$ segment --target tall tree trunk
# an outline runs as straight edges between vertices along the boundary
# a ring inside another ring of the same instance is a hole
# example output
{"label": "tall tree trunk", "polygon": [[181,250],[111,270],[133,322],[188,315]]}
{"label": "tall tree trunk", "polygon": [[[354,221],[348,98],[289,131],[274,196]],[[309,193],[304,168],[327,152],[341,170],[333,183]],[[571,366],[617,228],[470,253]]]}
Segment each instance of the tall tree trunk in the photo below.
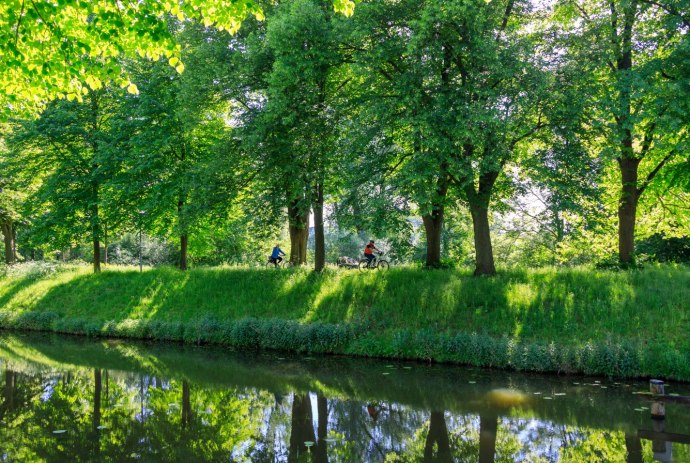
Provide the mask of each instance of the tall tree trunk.
{"label": "tall tree trunk", "polygon": [[184,234],[180,236],[180,270],[187,270],[188,266],[187,260],[188,258],[188,234]]}
{"label": "tall tree trunk", "polygon": [[[436,195],[431,205],[432,207],[430,212],[422,216],[423,222],[425,228],[426,244],[426,268],[438,268],[441,264],[441,238],[443,229],[444,215],[444,203],[448,193],[449,175],[449,165],[447,161],[442,161],[439,166],[439,175],[436,181]],[[441,79],[443,92],[447,91],[450,80],[451,56],[451,50],[447,43],[443,43],[443,66],[441,70]],[[416,154],[422,152],[422,141],[419,134],[415,138],[413,148]]]}
{"label": "tall tree trunk", "polygon": [[299,199],[291,202],[288,208],[289,230],[291,248],[290,251],[290,262],[300,265],[306,263],[307,246],[308,238],[308,210],[301,211]]}
{"label": "tall tree trunk", "polygon": [[448,433],[443,411],[432,411],[430,417],[429,431],[426,440],[424,450],[424,463],[450,463],[452,462]]}
{"label": "tall tree trunk", "polygon": [[[440,169],[439,176],[436,182],[436,195],[431,205],[432,207],[430,213],[423,216],[423,222],[425,229],[427,248],[426,267],[440,267],[441,261],[441,236],[443,228],[444,214],[444,203],[447,197],[449,180],[448,175],[448,163],[444,161],[440,165]],[[419,146],[418,142],[415,149],[420,150]]]}
{"label": "tall tree trunk", "polygon": [[9,219],[2,222],[1,227],[4,240],[5,260],[6,264],[11,265],[16,261],[15,244],[15,235],[14,228],[12,223]]}
{"label": "tall tree trunk", "polygon": [[439,267],[441,263],[441,238],[443,226],[444,214],[444,206],[438,205],[431,214],[422,216],[425,231],[427,252],[426,255],[426,266],[434,268]]}
{"label": "tall tree trunk", "polygon": [[314,448],[314,463],[328,463],[328,456],[327,449],[328,443],[326,440],[328,436],[328,403],[326,398],[320,395],[317,395],[317,411],[318,415],[317,434],[317,442]]}
{"label": "tall tree trunk", "polygon": [[638,168],[640,160],[636,158],[619,158],[618,163],[620,168],[622,185],[620,199],[618,209],[618,218],[619,224],[618,229],[619,261],[622,266],[628,266],[634,264],[635,229],[637,205],[639,200],[637,182],[638,184]]}
{"label": "tall tree trunk", "polygon": [[324,222],[323,212],[324,208],[323,184],[319,183],[316,187],[315,196],[316,200],[313,206],[314,219],[315,253],[315,271],[320,272],[325,268],[325,245]]}
{"label": "tall tree trunk", "polygon": [[495,461],[496,439],[498,424],[498,417],[493,413],[488,413],[484,414],[480,414],[480,440],[479,463],[492,463]]}
{"label": "tall tree trunk", "polygon": [[295,463],[302,460],[300,456],[307,452],[307,448],[304,442],[314,442],[315,438],[313,424],[311,402],[308,394],[295,394],[293,399],[292,410],[290,440],[288,458],[288,463]]}
{"label": "tall tree trunk", "polygon": [[92,231],[93,251],[93,269],[94,273],[99,273],[101,270],[100,236],[99,206],[98,204],[99,188],[98,183],[94,183],[92,186],[92,195],[91,218]]}
{"label": "tall tree trunk", "polygon": [[617,160],[620,168],[622,186],[618,211],[619,262],[623,266],[633,265],[634,261],[634,237],[638,196],[638,167],[641,159],[635,156],[633,131],[634,125],[632,110],[632,92],[633,44],[632,40],[633,26],[637,12],[637,1],[633,0],[622,6],[623,10],[623,27],[620,36],[617,28],[619,13],[612,1],[611,6],[611,37],[613,48],[616,53],[616,64],[615,73],[618,89],[618,106],[614,115],[616,121],[620,147],[620,154]]}
{"label": "tall tree trunk", "polygon": [[104,244],[103,242],[104,254],[104,263],[107,267],[108,263],[108,242],[107,227],[108,226],[104,225],[103,230],[103,238]]}
{"label": "tall tree trunk", "polygon": [[185,271],[188,267],[187,263],[188,251],[188,236],[182,215],[183,215],[184,201],[179,198],[177,207],[178,215],[178,224],[180,228],[180,254],[179,269]]}
{"label": "tall tree trunk", "polygon": [[99,151],[98,143],[96,141],[96,136],[99,131],[99,114],[100,110],[99,101],[99,93],[95,92],[89,94],[91,105],[91,129],[93,132],[90,142],[92,150],[91,179],[91,198],[90,213],[93,247],[93,270],[95,274],[101,272],[100,241],[101,227],[99,213],[99,190],[100,186],[97,176],[99,166],[96,160],[97,155]]}
{"label": "tall tree trunk", "polygon": [[94,273],[98,273],[101,271],[100,258],[100,242],[98,238],[94,238],[93,243],[93,258],[94,262],[93,265],[93,269]]}
{"label": "tall tree trunk", "polygon": [[490,229],[488,217],[488,205],[480,201],[471,201],[470,208],[473,224],[474,235],[475,255],[476,261],[474,275],[478,276],[483,275],[492,276],[496,274],[490,233]]}
{"label": "tall tree trunk", "polygon": [[[464,189],[464,195],[469,205],[473,223],[475,251],[475,276],[492,276],[496,274],[489,224],[489,206],[494,187],[501,170],[480,172],[477,189],[473,177],[463,178]],[[471,159],[475,149],[474,145],[468,144],[464,146],[465,157]],[[491,148],[487,146],[483,157],[488,157]]]}

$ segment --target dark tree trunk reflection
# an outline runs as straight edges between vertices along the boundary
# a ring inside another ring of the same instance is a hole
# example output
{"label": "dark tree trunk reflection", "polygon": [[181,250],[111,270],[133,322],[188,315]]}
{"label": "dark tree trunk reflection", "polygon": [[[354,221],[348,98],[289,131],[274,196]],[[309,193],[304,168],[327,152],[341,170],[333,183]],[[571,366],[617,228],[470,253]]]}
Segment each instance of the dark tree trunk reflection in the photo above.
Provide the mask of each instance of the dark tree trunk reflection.
{"label": "dark tree trunk reflection", "polygon": [[289,463],[307,461],[304,455],[308,452],[306,443],[315,441],[311,403],[308,394],[295,394],[292,405],[292,411],[290,441],[288,460]]}
{"label": "dark tree trunk reflection", "polygon": [[642,447],[641,442],[639,437],[633,434],[625,433],[625,440],[627,452],[626,463],[643,463],[642,452]]}
{"label": "dark tree trunk reflection", "polygon": [[448,432],[443,411],[432,411],[430,417],[429,431],[427,435],[424,451],[424,463],[451,463],[451,456]]}
{"label": "dark tree trunk reflection", "polygon": [[488,413],[480,415],[480,440],[479,463],[493,463],[494,461],[496,445],[496,437],[498,425],[498,415],[491,413]]}
{"label": "dark tree trunk reflection", "polygon": [[93,430],[96,431],[101,424],[101,404],[102,382],[102,374],[101,369],[94,369],[94,383],[93,416]]}
{"label": "dark tree trunk reflection", "polygon": [[3,403],[1,408],[0,406],[0,419],[2,419],[6,413],[13,411],[15,407],[16,385],[17,374],[13,371],[6,369],[5,372],[5,382],[3,392]]}

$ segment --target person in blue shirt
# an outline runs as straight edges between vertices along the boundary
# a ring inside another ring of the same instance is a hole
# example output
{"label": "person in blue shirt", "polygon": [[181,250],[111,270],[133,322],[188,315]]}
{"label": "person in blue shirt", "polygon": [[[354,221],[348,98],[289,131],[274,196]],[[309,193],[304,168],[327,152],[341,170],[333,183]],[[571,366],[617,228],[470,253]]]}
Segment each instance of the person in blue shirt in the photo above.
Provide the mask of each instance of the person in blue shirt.
{"label": "person in blue shirt", "polygon": [[273,247],[272,253],[270,257],[270,261],[276,265],[274,266],[277,266],[281,263],[283,259],[281,256],[285,256],[286,255],[280,248],[279,242],[278,244],[277,242],[274,248]]}

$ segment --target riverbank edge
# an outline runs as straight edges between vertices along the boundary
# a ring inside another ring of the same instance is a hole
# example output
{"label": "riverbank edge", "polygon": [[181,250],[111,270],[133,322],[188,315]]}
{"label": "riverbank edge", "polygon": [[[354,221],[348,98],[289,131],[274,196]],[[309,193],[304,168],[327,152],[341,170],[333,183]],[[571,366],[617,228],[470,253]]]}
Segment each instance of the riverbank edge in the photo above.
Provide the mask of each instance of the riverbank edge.
{"label": "riverbank edge", "polygon": [[313,354],[327,354],[400,360],[412,360],[541,373],[594,375],[615,378],[654,378],[690,382],[690,354],[663,344],[641,344],[626,340],[599,342],[592,341],[577,345],[552,342],[537,342],[494,337],[485,334],[469,333],[440,334],[430,330],[389,329],[383,332],[377,332],[365,324],[302,323],[290,320],[245,318],[231,321],[206,318],[187,323],[130,319],[102,322],[64,316],[50,311],[30,312],[17,316],[9,312],[0,312],[0,328],[7,330],[50,332],[99,338],[116,338],[218,345],[237,350],[266,350]]}

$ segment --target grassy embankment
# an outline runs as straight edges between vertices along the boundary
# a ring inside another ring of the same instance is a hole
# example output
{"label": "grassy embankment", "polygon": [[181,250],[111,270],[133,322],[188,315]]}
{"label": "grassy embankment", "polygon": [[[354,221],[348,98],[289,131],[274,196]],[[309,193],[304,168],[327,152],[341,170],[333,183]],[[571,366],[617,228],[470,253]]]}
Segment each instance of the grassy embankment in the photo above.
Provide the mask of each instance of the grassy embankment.
{"label": "grassy embankment", "polygon": [[141,274],[132,270],[110,270],[94,276],[85,268],[67,269],[48,276],[19,275],[0,278],[0,327],[107,336],[219,343],[240,349],[257,348],[445,361],[531,371],[576,372],[626,377],[651,375],[690,381],[690,268],[661,266],[638,271],[620,272],[575,269],[507,270],[494,279],[474,278],[464,271],[429,271],[407,268],[393,269],[387,273],[361,273],[354,271],[329,271],[319,276],[307,270],[267,270],[224,268],[194,270],[184,273],[171,269],[150,270]]}

